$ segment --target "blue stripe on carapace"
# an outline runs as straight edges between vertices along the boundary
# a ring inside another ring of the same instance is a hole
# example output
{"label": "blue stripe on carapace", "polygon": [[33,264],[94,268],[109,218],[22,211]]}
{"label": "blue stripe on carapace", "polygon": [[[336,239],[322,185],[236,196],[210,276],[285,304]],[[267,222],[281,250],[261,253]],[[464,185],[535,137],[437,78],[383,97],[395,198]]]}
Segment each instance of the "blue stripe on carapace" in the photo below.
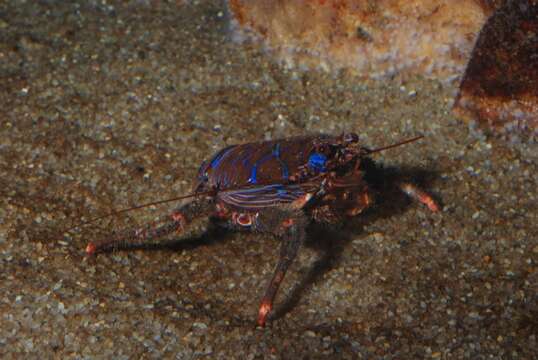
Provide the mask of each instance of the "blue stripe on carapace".
{"label": "blue stripe on carapace", "polygon": [[251,170],[251,174],[248,180],[249,183],[256,184],[257,182],[257,172],[258,166],[259,166],[268,160],[273,156],[272,153],[266,155],[261,159],[256,162],[253,166]]}
{"label": "blue stripe on carapace", "polygon": [[249,183],[256,184],[257,180],[257,163],[253,165],[251,169],[251,173],[250,176],[248,180]]}
{"label": "blue stripe on carapace", "polygon": [[277,143],[274,148],[273,151],[273,155],[277,160],[280,163],[282,171],[282,176],[284,180],[287,180],[289,176],[288,168],[287,164],[280,158],[281,151],[280,153],[280,145],[281,144]]}
{"label": "blue stripe on carapace", "polygon": [[280,144],[276,143],[273,147],[271,154],[267,154],[261,159],[256,162],[252,167],[250,176],[248,180],[249,183],[256,184],[257,182],[257,173],[258,167],[268,160],[273,157],[278,161],[281,166],[282,170],[282,175],[283,179],[287,180],[289,176],[289,172],[288,169],[287,164],[284,163],[280,157]]}
{"label": "blue stripe on carapace", "polygon": [[272,154],[275,158],[279,158],[280,154],[280,145],[281,144],[277,143],[273,146]]}
{"label": "blue stripe on carapace", "polygon": [[210,168],[214,168],[218,167],[218,166],[225,156],[231,149],[236,147],[236,145],[233,145],[226,147],[216,154],[210,164]]}
{"label": "blue stripe on carapace", "polygon": [[257,166],[255,163],[251,169],[251,172],[250,176],[248,180],[249,183],[251,183],[255,184],[257,181]]}

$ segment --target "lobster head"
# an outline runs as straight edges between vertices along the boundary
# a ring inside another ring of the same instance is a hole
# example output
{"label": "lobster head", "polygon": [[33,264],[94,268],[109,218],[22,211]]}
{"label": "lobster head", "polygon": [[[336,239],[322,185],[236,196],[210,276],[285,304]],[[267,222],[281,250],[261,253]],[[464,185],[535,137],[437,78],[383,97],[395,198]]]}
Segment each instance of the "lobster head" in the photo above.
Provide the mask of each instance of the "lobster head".
{"label": "lobster head", "polygon": [[363,179],[363,171],[361,164],[370,150],[360,145],[358,135],[354,133],[347,133],[336,137],[318,138],[313,142],[314,148],[310,153],[307,166],[311,173],[318,173],[323,179],[323,193],[313,214],[318,220],[332,222],[339,221],[342,215],[353,216],[357,215],[370,205],[372,201],[372,196],[366,183]]}
{"label": "lobster head", "polygon": [[352,133],[346,133],[339,136],[318,137],[312,142],[313,148],[309,154],[307,166],[311,175],[322,173],[331,173],[336,172],[336,175],[342,176],[348,173],[352,170],[358,171],[360,160],[371,151],[366,148],[360,146],[358,134]]}

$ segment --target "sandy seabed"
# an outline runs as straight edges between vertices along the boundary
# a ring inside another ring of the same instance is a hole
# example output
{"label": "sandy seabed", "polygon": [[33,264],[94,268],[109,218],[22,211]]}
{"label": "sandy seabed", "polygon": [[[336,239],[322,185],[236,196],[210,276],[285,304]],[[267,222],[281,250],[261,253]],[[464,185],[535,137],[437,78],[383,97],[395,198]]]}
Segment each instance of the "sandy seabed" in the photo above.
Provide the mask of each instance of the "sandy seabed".
{"label": "sandy seabed", "polygon": [[[538,145],[490,138],[456,120],[450,111],[455,88],[418,78],[365,81],[344,72],[295,71],[281,67],[257,44],[232,42],[225,5],[219,1],[181,2],[108,1],[40,2],[12,0],[0,4],[0,358],[219,358],[226,359],[285,358],[400,358],[507,358],[530,359],[536,354],[538,330]],[[319,132],[336,133],[356,131],[367,146],[380,146],[421,133],[427,138],[404,148],[379,154],[375,160],[417,177],[444,205],[438,215],[393,193],[379,198],[376,206],[339,229],[327,229],[311,236],[292,268],[277,299],[276,317],[263,329],[254,327],[258,304],[278,256],[278,241],[261,235],[213,233],[187,241],[170,240],[149,250],[120,251],[87,258],[83,252],[87,242],[130,224],[148,222],[174,205],[151,208],[63,234],[63,229],[80,220],[128,206],[187,193],[200,162],[227,144]]]}

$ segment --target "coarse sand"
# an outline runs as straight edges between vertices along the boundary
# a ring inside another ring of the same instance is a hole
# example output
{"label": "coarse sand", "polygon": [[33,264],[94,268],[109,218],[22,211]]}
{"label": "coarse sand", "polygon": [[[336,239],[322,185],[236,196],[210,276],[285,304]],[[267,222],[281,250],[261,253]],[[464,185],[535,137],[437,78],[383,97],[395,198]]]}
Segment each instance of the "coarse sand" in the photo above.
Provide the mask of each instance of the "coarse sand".
{"label": "coarse sand", "polygon": [[[68,2],[7,0],[0,7],[0,358],[69,358],[286,359],[357,358],[532,359],[538,347],[538,143],[488,137],[454,118],[450,111],[456,88],[429,80],[394,78],[380,81],[362,80],[342,71],[336,74],[282,68],[257,43],[233,43],[225,4],[219,1],[72,1]],[[255,326],[258,305],[278,255],[278,241],[261,235],[214,232],[200,236],[206,223],[198,224],[192,241],[172,239],[146,250],[127,250],[87,257],[83,251],[88,241],[135,223],[146,223],[176,205],[152,207],[64,233],[73,223],[117,209],[188,193],[198,166],[215,151],[228,144],[319,132],[336,133],[355,131],[363,143],[374,148],[423,133],[426,138],[416,143],[375,155],[375,160],[415,177],[441,201],[444,210],[436,215],[396,194],[386,194],[368,212],[336,229],[316,229],[292,266],[277,299],[275,316],[264,330]]]}

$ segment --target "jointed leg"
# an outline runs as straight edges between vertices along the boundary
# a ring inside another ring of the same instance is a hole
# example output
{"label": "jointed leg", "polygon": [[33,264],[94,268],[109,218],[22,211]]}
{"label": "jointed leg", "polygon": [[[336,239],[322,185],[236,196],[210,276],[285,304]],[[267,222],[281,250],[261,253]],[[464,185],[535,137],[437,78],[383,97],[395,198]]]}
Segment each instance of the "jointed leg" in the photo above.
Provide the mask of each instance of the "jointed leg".
{"label": "jointed leg", "polygon": [[439,211],[439,205],[435,201],[432,196],[427,193],[415,185],[411,183],[407,182],[403,182],[398,184],[399,187],[402,191],[413,199],[422,203],[426,205],[431,211],[435,212]]}
{"label": "jointed leg", "polygon": [[171,214],[164,217],[149,225],[137,228],[124,230],[107,238],[88,243],[86,250],[87,254],[92,255],[100,251],[122,247],[141,245],[175,232],[182,232],[187,224],[196,218],[204,215],[208,215],[214,208],[214,198],[198,198],[191,202],[186,204],[175,210]]}
{"label": "jointed leg", "polygon": [[280,285],[289,267],[295,258],[300,247],[305,238],[306,221],[303,214],[299,212],[295,212],[291,214],[285,213],[281,215],[288,215],[281,218],[277,234],[281,236],[282,241],[279,260],[274,272],[272,279],[267,288],[260,305],[258,319],[258,325],[263,327],[269,314],[272,310],[274,301]]}

